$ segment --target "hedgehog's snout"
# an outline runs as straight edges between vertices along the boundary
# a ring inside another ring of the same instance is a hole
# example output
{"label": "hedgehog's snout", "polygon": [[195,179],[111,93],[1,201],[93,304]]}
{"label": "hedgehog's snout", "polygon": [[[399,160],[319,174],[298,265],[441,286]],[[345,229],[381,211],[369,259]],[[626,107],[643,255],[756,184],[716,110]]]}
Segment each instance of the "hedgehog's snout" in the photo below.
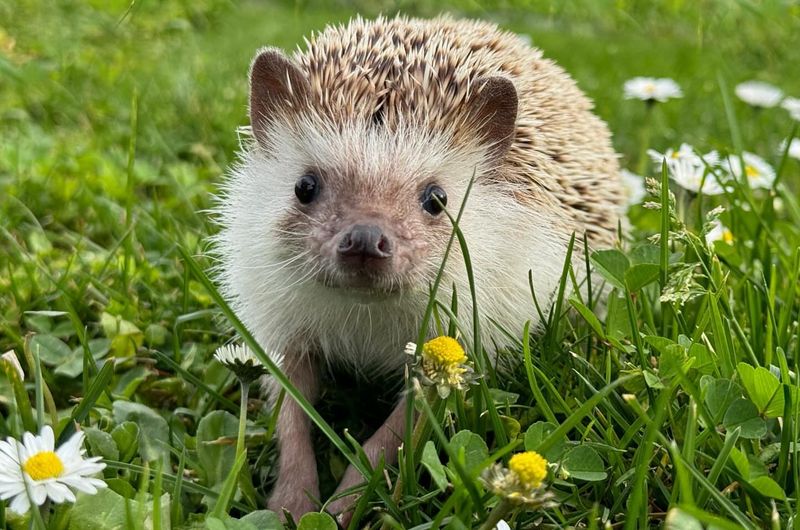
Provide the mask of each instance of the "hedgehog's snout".
{"label": "hedgehog's snout", "polygon": [[393,246],[391,240],[379,226],[372,224],[355,224],[342,236],[337,247],[337,253],[340,263],[348,267],[363,268],[381,267],[392,258]]}

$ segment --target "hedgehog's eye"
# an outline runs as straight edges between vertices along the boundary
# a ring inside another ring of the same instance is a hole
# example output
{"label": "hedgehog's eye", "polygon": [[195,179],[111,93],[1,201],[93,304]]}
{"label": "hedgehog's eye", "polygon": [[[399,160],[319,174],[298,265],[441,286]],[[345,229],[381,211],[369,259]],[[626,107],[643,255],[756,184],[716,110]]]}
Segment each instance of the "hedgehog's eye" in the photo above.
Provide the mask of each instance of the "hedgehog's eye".
{"label": "hedgehog's eye", "polygon": [[437,215],[442,212],[447,203],[447,196],[444,190],[440,187],[433,184],[429,184],[421,195],[421,203],[424,210],[433,215]]}
{"label": "hedgehog's eye", "polygon": [[296,181],[295,188],[295,195],[302,204],[307,204],[313,201],[318,196],[320,189],[318,177],[310,172],[302,176]]}

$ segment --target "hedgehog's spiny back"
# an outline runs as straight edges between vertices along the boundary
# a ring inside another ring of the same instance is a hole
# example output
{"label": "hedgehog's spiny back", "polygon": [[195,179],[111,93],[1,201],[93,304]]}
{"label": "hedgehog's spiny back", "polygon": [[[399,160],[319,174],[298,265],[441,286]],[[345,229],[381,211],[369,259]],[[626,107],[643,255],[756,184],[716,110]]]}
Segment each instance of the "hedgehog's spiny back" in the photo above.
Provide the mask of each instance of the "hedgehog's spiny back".
{"label": "hedgehog's spiny back", "polygon": [[345,26],[328,27],[310,43],[308,51],[298,54],[298,61],[309,76],[315,103],[327,115],[338,118],[374,119],[390,127],[396,125],[401,115],[405,122],[414,117],[416,122],[441,131],[442,124],[465,118],[464,104],[470,92],[470,85],[480,77],[501,74],[513,77],[512,71],[506,71],[501,60],[487,60],[486,50],[493,48],[507,48],[510,43],[520,45],[511,34],[501,34],[490,24],[474,22],[457,22],[444,18],[430,22],[400,18],[369,21],[357,18]]}
{"label": "hedgehog's spiny back", "polygon": [[591,242],[598,246],[614,242],[623,193],[618,178],[618,165],[605,124],[591,113],[591,104],[565,72],[513,34],[500,31],[491,23],[440,18],[431,21],[399,18],[368,21],[358,18],[344,26],[328,27],[308,44],[308,49],[297,54],[298,62],[309,78],[312,99],[317,112],[335,121],[371,121],[392,129],[402,122],[425,128],[429,132],[448,132],[457,143],[461,136],[470,134],[466,104],[475,80],[500,74],[514,81],[519,100],[516,135],[503,167],[497,173],[498,180],[515,184],[517,199],[537,208],[562,211],[564,233],[587,231]]}

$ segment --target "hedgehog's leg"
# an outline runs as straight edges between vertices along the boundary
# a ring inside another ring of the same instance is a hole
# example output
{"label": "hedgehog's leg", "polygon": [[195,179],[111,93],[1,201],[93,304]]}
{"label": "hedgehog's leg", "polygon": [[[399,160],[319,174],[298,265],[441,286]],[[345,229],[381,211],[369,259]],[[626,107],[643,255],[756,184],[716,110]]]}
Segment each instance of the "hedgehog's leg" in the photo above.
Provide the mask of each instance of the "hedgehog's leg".
{"label": "hedgehog's leg", "polygon": [[[364,451],[372,467],[376,466],[383,453],[386,465],[394,464],[397,459],[397,452],[404,438],[405,425],[406,400],[404,396],[384,423],[363,446]],[[353,514],[352,512],[358,499],[357,494],[338,499],[327,506],[327,511],[336,515],[339,522],[343,527],[347,527]],[[350,465],[347,469],[340,483],[335,492],[334,496],[366,481],[360,472]]]}
{"label": "hedgehog's leg", "polygon": [[[318,476],[311,436],[311,420],[292,398],[287,396],[283,403],[277,420],[276,431],[279,446],[278,475],[273,491],[268,503],[268,508],[282,515],[284,509],[290,512],[296,520],[304,514],[317,509],[315,500],[319,498]],[[293,357],[287,356],[284,367],[286,374],[291,381],[304,395],[312,403],[316,400],[318,392],[317,370],[313,360],[307,355]]]}

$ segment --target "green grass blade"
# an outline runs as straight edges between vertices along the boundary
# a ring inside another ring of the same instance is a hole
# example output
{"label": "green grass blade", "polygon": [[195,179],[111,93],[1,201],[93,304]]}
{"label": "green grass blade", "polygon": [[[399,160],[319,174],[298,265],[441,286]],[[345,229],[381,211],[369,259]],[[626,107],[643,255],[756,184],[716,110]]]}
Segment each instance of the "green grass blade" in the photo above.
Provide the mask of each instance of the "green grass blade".
{"label": "green grass blade", "polygon": [[242,450],[237,456],[224,482],[214,507],[209,515],[213,517],[221,518],[228,511],[228,507],[236,490],[239,473],[247,458],[247,452]]}
{"label": "green grass blade", "polygon": [[652,420],[648,420],[644,438],[634,457],[635,470],[631,494],[627,507],[628,516],[623,529],[628,530],[636,529],[637,521],[649,521],[648,505],[644,497],[647,490],[647,484],[645,480],[649,472],[650,464],[654,450],[654,444],[657,434],[661,428],[672,397],[672,388],[667,388],[661,391],[655,404],[655,411]]}
{"label": "green grass blade", "polygon": [[607,397],[616,388],[640,376],[636,374],[621,377],[601,389],[598,393],[587,400],[577,409],[562,423],[552,432],[546,437],[536,449],[540,453],[545,452],[561,439],[596,407],[598,403]]}
{"label": "green grass blade", "polygon": [[[715,458],[714,464],[708,474],[708,481],[713,487],[727,463],[731,451],[735,446],[740,436],[741,428],[739,427],[728,433],[723,446]],[[699,493],[697,499],[697,503],[700,508],[704,508],[709,497],[709,492],[706,490]]]}
{"label": "green grass blade", "polygon": [[194,386],[200,389],[209,395],[217,402],[232,412],[238,412],[239,406],[232,401],[223,396],[196,376],[184,368],[167,355],[159,351],[153,351],[152,354],[161,362],[167,365],[171,368],[185,380]]}
{"label": "green grass blade", "polygon": [[93,380],[81,401],[73,411],[71,417],[72,421],[68,423],[58,437],[59,443],[65,440],[75,432],[75,424],[81,424],[85,421],[100,395],[106,390],[112,379],[114,372],[114,359],[108,359]]}

